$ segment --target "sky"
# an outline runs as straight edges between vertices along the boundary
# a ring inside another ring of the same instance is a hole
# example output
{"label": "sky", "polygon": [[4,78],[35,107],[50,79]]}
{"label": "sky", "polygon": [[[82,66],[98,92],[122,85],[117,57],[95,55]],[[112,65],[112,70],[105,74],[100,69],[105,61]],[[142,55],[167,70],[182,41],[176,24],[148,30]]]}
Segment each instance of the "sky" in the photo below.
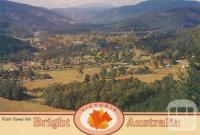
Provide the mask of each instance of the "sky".
{"label": "sky", "polygon": [[97,3],[102,4],[107,4],[117,6],[128,5],[132,5],[142,1],[144,0],[9,0],[11,1],[23,3],[32,5],[37,6],[49,8],[63,8],[75,6],[85,5]]}

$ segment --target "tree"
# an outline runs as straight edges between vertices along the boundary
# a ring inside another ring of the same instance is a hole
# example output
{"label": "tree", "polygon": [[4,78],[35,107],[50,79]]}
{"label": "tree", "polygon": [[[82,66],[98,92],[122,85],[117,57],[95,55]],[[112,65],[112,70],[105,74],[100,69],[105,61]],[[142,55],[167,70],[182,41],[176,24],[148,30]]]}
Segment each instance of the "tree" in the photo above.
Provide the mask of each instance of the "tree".
{"label": "tree", "polygon": [[197,49],[195,51],[195,55],[191,61],[190,64],[188,72],[188,77],[187,81],[188,91],[189,98],[196,102],[196,103],[199,107],[200,103],[200,42],[197,46]]}
{"label": "tree", "polygon": [[92,82],[95,82],[99,80],[99,76],[96,72],[96,74],[94,74],[92,78]]}
{"label": "tree", "polygon": [[18,101],[24,99],[26,96],[25,91],[26,93],[26,90],[19,82],[7,80],[2,80],[4,81],[0,81],[0,97],[6,98],[12,100],[16,100]]}
{"label": "tree", "polygon": [[101,40],[97,40],[97,44],[102,48],[108,47],[107,46],[108,44],[106,40],[104,39],[99,39]]}
{"label": "tree", "polygon": [[102,68],[99,74],[102,79],[106,79],[105,78],[107,74],[107,72],[106,68]]}
{"label": "tree", "polygon": [[24,93],[25,89],[18,85],[16,85],[15,89],[14,87],[12,93],[12,97],[13,99],[18,101],[23,99],[24,97]]}
{"label": "tree", "polygon": [[88,83],[89,82],[91,81],[91,76],[87,74],[86,73],[84,80],[84,82]]}

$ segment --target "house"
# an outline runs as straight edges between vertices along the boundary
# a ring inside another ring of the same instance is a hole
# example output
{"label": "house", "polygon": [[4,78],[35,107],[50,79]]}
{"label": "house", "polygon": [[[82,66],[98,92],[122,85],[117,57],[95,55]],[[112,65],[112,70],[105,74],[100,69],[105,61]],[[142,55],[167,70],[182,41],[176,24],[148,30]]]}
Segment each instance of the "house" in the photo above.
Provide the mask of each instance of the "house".
{"label": "house", "polygon": [[165,68],[169,68],[173,66],[170,64],[165,64],[164,66]]}

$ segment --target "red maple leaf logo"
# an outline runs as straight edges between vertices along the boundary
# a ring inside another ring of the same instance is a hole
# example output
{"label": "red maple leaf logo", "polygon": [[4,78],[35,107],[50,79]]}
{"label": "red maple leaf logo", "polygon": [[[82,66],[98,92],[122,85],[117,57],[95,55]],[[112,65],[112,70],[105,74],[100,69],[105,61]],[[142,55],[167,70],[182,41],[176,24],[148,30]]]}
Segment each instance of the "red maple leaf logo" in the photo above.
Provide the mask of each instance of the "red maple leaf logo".
{"label": "red maple leaf logo", "polygon": [[93,113],[91,113],[88,119],[88,124],[92,127],[96,129],[105,129],[110,125],[108,124],[112,119],[108,113],[103,111],[104,110],[98,110],[100,111],[93,110]]}

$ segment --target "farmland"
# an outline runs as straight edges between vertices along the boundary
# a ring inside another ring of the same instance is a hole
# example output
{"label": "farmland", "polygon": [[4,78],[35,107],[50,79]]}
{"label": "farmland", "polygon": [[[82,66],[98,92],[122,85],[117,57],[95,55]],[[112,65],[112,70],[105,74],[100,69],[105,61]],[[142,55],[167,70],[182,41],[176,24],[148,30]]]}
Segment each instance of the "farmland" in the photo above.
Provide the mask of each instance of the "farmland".
{"label": "farmland", "polygon": [[[93,75],[100,72],[100,68],[88,68],[84,70],[83,74],[81,74],[75,69],[70,69],[58,71],[38,71],[39,73],[44,74],[48,74],[53,77],[51,78],[53,79],[45,80],[37,80],[25,82],[24,85],[26,88],[30,90],[36,88],[44,88],[55,83],[70,84],[68,83],[79,82],[83,82],[84,78],[86,74],[91,75]],[[122,77],[118,77],[115,79],[121,79],[128,78],[132,77],[137,78],[142,81],[145,82],[149,83],[153,82],[157,80],[162,80],[162,78],[170,74],[172,74],[176,80],[178,79],[178,75],[180,66],[179,65],[168,68],[166,68],[152,69],[153,73],[152,74],[138,75],[127,75]],[[184,69],[184,72],[186,72],[186,69]]]}
{"label": "farmland", "polygon": [[53,79],[45,80],[38,80],[25,82],[24,85],[27,89],[41,88],[48,87],[48,86],[53,84],[56,83],[61,83],[66,84],[76,82],[82,82],[84,79],[85,74],[93,75],[94,74],[99,72],[101,70],[98,68],[90,68],[83,70],[83,74],[80,74],[76,69],[72,69],[57,71],[37,71],[42,74],[46,73],[44,74],[48,74],[53,77],[51,78]]}

